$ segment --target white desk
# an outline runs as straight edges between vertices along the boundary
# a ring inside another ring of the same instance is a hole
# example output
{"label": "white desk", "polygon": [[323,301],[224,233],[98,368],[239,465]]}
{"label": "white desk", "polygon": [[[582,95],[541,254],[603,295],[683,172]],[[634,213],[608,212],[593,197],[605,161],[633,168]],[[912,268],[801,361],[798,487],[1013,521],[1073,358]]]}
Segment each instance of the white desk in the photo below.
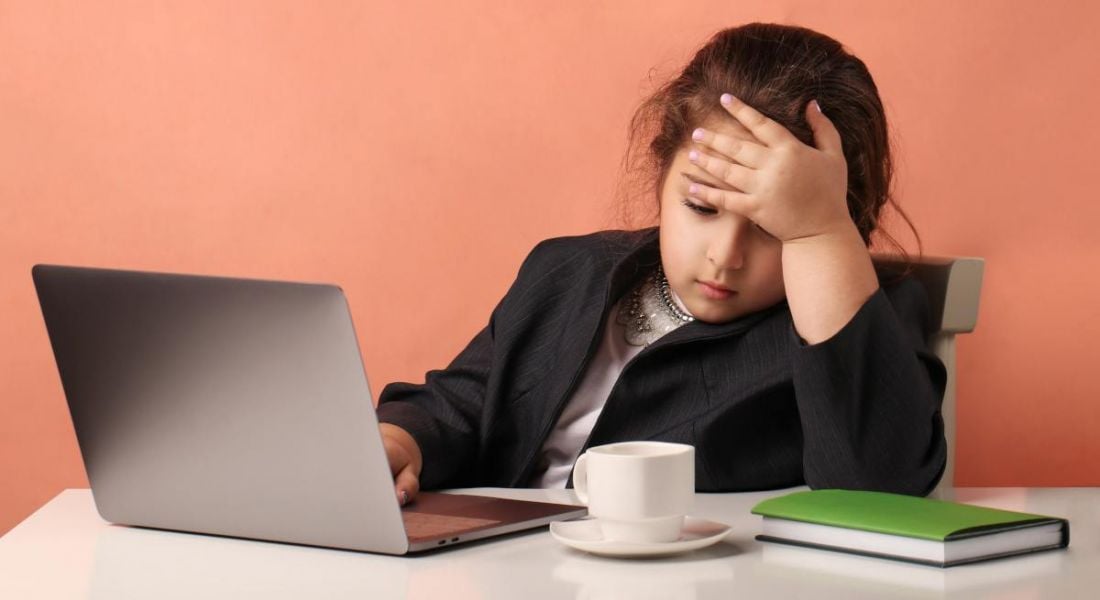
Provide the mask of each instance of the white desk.
{"label": "white desk", "polygon": [[[99,518],[88,489],[69,489],[60,494],[0,539],[0,598],[143,598],[354,598],[362,600],[409,598],[438,600],[474,598],[581,598],[668,599],[780,597],[785,599],[808,598],[958,597],[963,598],[1094,598],[1100,585],[1100,488],[958,488],[942,497],[983,505],[1067,517],[1071,522],[1070,549],[945,569],[755,542],[761,519],[748,511],[759,500],[789,491],[697,496],[695,515],[732,524],[730,537],[716,546],[677,557],[634,561],[594,557],[561,546],[543,529],[412,557],[396,557],[109,525]],[[521,498],[573,502],[572,490],[476,489],[468,492]]]}

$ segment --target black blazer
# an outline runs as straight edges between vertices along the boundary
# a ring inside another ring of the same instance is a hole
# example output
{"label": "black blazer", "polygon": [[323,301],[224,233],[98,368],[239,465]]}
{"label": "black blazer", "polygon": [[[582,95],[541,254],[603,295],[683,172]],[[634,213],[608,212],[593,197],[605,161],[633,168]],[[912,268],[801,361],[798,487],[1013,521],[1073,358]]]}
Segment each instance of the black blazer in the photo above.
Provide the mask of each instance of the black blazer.
{"label": "black blazer", "polygon": [[[660,338],[633,358],[622,371],[584,447],[626,440],[659,440],[692,444],[696,447],[696,487],[703,492],[771,489],[806,484],[813,488],[866,489],[925,495],[935,486],[945,467],[946,446],[940,409],[946,378],[944,366],[926,347],[928,300],[920,283],[908,278],[877,290],[845,327],[829,340],[808,346],[798,337],[786,302],[725,324],[689,323]],[[609,307],[659,262],[658,231],[654,228],[637,231],[610,231],[544,240],[527,256],[511,288],[495,308],[488,323],[446,369],[428,371],[425,384],[391,383],[379,395],[378,420],[402,426],[415,438],[423,453],[422,487],[525,486],[539,467],[540,450],[595,352]]]}

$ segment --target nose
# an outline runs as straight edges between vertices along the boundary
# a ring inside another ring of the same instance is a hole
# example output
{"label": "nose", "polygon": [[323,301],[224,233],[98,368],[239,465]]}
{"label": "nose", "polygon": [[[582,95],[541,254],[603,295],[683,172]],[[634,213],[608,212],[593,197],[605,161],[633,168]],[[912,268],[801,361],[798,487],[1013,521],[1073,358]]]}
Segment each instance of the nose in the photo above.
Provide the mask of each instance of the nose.
{"label": "nose", "polygon": [[742,268],[744,264],[746,238],[748,233],[748,226],[752,224],[746,219],[741,219],[731,227],[727,225],[714,233],[707,248],[707,259],[720,270],[734,270]]}

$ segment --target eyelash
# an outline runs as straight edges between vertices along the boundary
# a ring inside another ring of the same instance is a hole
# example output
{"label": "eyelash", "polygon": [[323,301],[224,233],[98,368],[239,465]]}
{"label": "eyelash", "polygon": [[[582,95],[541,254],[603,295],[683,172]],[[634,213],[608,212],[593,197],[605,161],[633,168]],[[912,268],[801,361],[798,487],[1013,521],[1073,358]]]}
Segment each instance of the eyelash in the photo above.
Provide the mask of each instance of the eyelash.
{"label": "eyelash", "polygon": [[682,204],[687,207],[694,212],[701,215],[713,215],[717,213],[716,209],[701,206],[694,203],[685,198],[681,200]]}
{"label": "eyelash", "polygon": [[[694,204],[686,198],[680,200],[682,204],[697,214],[709,216],[718,213],[715,209]],[[770,234],[753,221],[753,228],[762,234],[768,237],[772,237]]]}

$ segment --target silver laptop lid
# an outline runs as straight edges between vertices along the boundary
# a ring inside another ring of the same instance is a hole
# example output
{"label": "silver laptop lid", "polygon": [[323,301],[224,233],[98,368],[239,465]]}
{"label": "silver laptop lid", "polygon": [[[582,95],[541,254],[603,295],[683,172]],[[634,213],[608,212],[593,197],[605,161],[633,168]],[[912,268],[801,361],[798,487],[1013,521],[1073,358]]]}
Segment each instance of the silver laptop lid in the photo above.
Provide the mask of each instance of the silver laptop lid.
{"label": "silver laptop lid", "polygon": [[399,554],[409,549],[347,304],[340,287],[325,285],[45,265],[37,265],[31,270],[97,508],[104,520],[125,524]]}

